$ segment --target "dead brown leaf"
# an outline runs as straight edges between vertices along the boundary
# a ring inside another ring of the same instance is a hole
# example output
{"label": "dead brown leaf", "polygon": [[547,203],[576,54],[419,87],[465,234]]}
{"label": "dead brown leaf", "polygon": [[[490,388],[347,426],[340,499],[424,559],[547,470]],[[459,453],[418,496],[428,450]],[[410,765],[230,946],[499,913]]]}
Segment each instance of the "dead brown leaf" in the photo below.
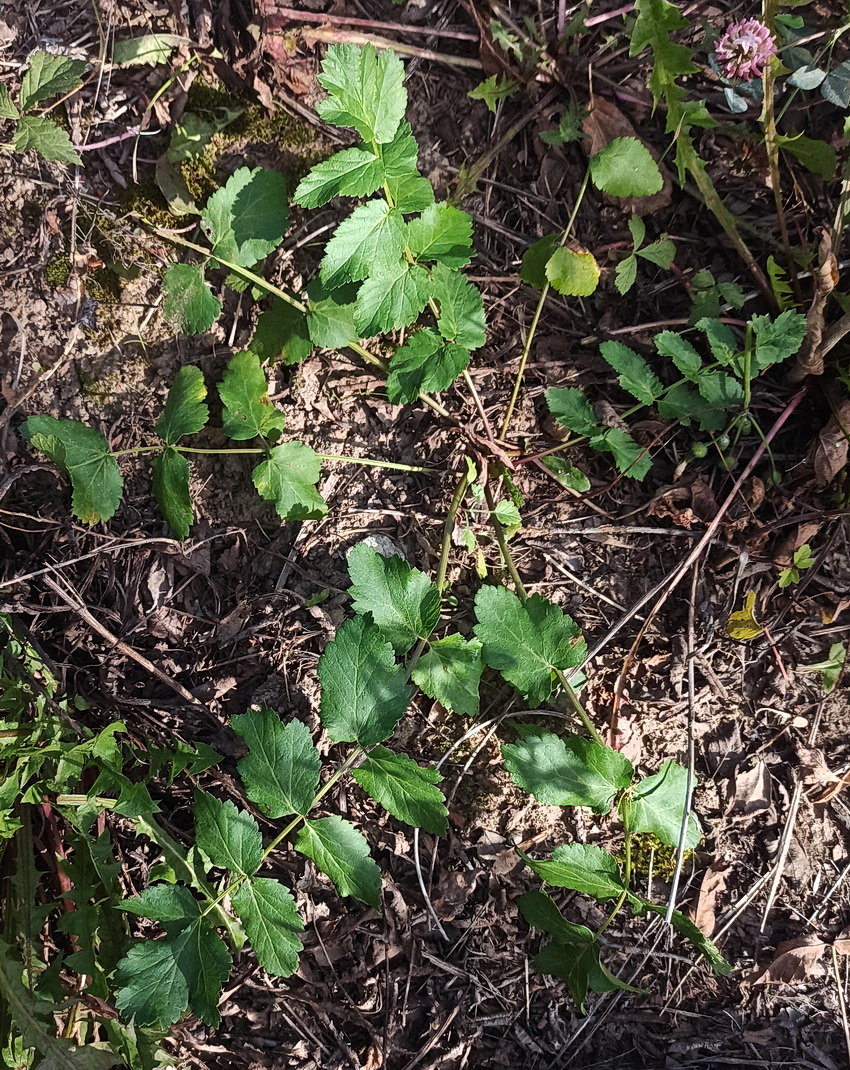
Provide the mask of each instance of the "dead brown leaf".
{"label": "dead brown leaf", "polygon": [[662,518],[669,517],[675,525],[687,529],[710,522],[716,515],[718,507],[712,490],[701,475],[697,475],[672,486],[667,487],[652,501],[647,509],[647,514]]}
{"label": "dead brown leaf", "polygon": [[824,353],[823,344],[824,322],[824,311],[828,298],[839,280],[838,261],[833,253],[831,236],[828,230],[824,227],[819,245],[818,268],[813,272],[814,296],[806,317],[806,337],[789,376],[790,381],[797,382],[809,375],[822,375],[824,370]]}
{"label": "dead brown leaf", "polygon": [[825,971],[821,959],[824,951],[829,945],[818,937],[808,935],[783,942],[777,946],[775,957],[768,965],[749,978],[751,984],[787,984],[804,982],[824,975]]}
{"label": "dead brown leaf", "polygon": [[696,925],[710,938],[714,932],[716,927],[716,918],[717,900],[726,890],[728,877],[731,866],[728,862],[714,862],[705,871],[700,887],[697,902],[693,911],[693,919]]}
{"label": "dead brown leaf", "polygon": [[845,400],[838,409],[837,414],[832,416],[819,435],[813,457],[815,475],[818,485],[823,486],[827,484],[846,466],[848,458],[848,434],[850,434],[850,400]]}
{"label": "dead brown leaf", "polygon": [[750,769],[738,770],[730,783],[732,794],[728,809],[730,816],[741,818],[748,818],[755,814],[770,810],[772,806],[772,797],[771,780],[768,768],[764,761],[756,759]]}

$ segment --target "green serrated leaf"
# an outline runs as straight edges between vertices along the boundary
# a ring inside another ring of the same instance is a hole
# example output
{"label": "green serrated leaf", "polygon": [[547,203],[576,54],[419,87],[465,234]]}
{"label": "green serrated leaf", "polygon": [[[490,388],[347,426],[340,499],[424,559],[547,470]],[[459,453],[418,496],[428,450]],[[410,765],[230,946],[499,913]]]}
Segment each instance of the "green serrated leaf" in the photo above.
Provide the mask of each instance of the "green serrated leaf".
{"label": "green serrated leaf", "polygon": [[743,400],[744,394],[742,385],[730,375],[720,371],[703,371],[696,382],[700,394],[710,406],[716,406],[721,409],[727,409],[739,405]]}
{"label": "green serrated leaf", "polygon": [[306,724],[294,718],[285,726],[276,713],[264,705],[258,710],[252,710],[232,718],[232,726],[235,732],[242,737],[250,752],[237,763],[240,775],[245,783],[247,795],[270,817],[275,819],[292,814],[307,814],[318,790],[321,761]]}
{"label": "green serrated leaf", "polygon": [[496,103],[500,100],[513,96],[519,88],[516,82],[501,75],[494,74],[484,80],[473,89],[467,93],[468,99],[479,100],[485,103],[489,111],[496,113]]}
{"label": "green serrated leaf", "polygon": [[88,65],[86,61],[53,54],[45,51],[37,51],[30,56],[27,70],[22,79],[20,95],[20,107],[24,113],[42,101],[53,97],[70,93],[80,85]]}
{"label": "green serrated leaf", "polygon": [[232,965],[231,955],[223,941],[209,924],[202,917],[171,940],[175,960],[188,985],[190,1008],[207,1026],[217,1026],[222,1020],[217,1008],[223,984],[229,976]]}
{"label": "green serrated leaf", "polygon": [[170,447],[153,458],[151,464],[153,494],[165,519],[180,540],[185,540],[194,521],[194,515],[190,492],[190,467],[185,457]]}
{"label": "green serrated leaf", "polygon": [[256,822],[250,814],[237,808],[230,800],[222,801],[201,791],[195,791],[195,806],[196,845],[209,858],[213,865],[226,869],[237,875],[251,876],[260,866],[263,855],[262,837]]}
{"label": "green serrated leaf", "polygon": [[385,179],[383,161],[373,152],[364,148],[350,148],[337,153],[327,160],[315,165],[300,182],[293,197],[293,202],[307,208],[316,208],[326,203],[336,196],[366,197],[382,187]]}
{"label": "green serrated leaf", "polygon": [[189,987],[177,964],[170,941],[147,941],[133,947],[118,965],[116,977],[117,988],[116,1007],[123,1016],[141,1027],[150,1026],[166,1027],[180,1020],[186,1012],[189,998]]}
{"label": "green serrated leaf", "polygon": [[604,359],[618,374],[620,386],[644,404],[651,405],[664,391],[664,386],[652,371],[644,358],[628,347],[616,341],[602,342],[599,348]]}
{"label": "green serrated leaf", "polygon": [[253,353],[264,363],[271,363],[283,355],[283,363],[287,365],[295,364],[309,356],[313,348],[306,315],[288,302],[278,298],[273,298],[272,303],[259,315],[253,336],[248,346],[248,350]]}
{"label": "green serrated leaf", "polygon": [[123,494],[123,479],[116,459],[112,456],[107,438],[95,429],[73,420],[61,420],[45,415],[31,417],[22,425],[21,434],[35,448],[46,454],[58,467],[68,474],[73,487],[72,506],[75,515],[86,524],[93,525],[110,519],[116,512]]}
{"label": "green serrated leaf", "polygon": [[386,557],[378,553],[363,541],[353,547],[348,555],[348,568],[351,581],[350,591],[355,612],[361,615],[369,613],[383,635],[392,645],[397,655],[406,653],[418,639],[427,639],[440,619],[440,596],[435,585],[424,573],[409,566],[398,556]]}
{"label": "green serrated leaf", "polygon": [[568,388],[551,388],[546,391],[546,398],[549,409],[554,418],[576,434],[591,437],[601,433],[602,428],[591,405],[581,390],[572,387]]}
{"label": "green serrated leaf", "polygon": [[332,742],[356,742],[365,747],[381,742],[388,738],[406,710],[410,699],[410,691],[403,666],[396,664],[391,645],[386,641],[377,625],[368,618],[358,617],[344,623],[319,659],[318,673],[322,685],[321,720]]}
{"label": "green serrated leaf", "polygon": [[654,344],[659,355],[671,357],[676,367],[684,377],[693,382],[697,382],[702,370],[702,358],[693,345],[678,334],[671,331],[663,331],[654,337]]}
{"label": "green serrated leaf", "polygon": [[417,163],[418,147],[408,123],[402,122],[390,145],[383,146],[382,155],[384,165],[386,190],[394,207],[403,213],[422,212],[434,202],[434,192],[430,181],[419,173]]}
{"label": "green serrated leaf", "polygon": [[767,316],[753,316],[751,322],[755,335],[754,355],[756,367],[761,371],[772,365],[780,362],[797,353],[804,340],[806,332],[806,319],[804,315],[793,310],[789,310],[782,313],[774,320]]}
{"label": "green serrated leaf", "polygon": [[209,409],[204,400],[208,394],[202,371],[197,366],[185,365],[178,369],[168,394],[163,412],[154,426],[155,433],[169,446],[175,445],[182,436],[200,431],[206,424],[209,417]]}
{"label": "green serrated leaf", "polygon": [[705,333],[713,357],[720,363],[728,366],[733,362],[737,349],[735,336],[729,327],[715,318],[705,317],[698,320],[695,324],[697,328]]}
{"label": "green serrated leaf", "polygon": [[472,245],[472,219],[467,213],[445,202],[429,205],[419,217],[411,220],[408,226],[409,237],[408,242],[411,253],[419,261],[439,261],[448,268],[459,269],[467,265],[474,255]]}
{"label": "green serrated leaf", "polygon": [[348,822],[335,815],[330,817],[305,821],[295,840],[295,849],[314,861],[317,867],[333,881],[342,896],[353,896],[379,911],[381,895],[381,876],[379,868],[369,855],[369,846],[363,835]]}
{"label": "green serrated leaf", "polygon": [[162,923],[169,934],[175,934],[200,916],[200,903],[184,885],[157,884],[148,886],[138,896],[123,900],[120,907],[125,912]]}
{"label": "green serrated leaf", "polygon": [[540,878],[554,887],[565,888],[589,895],[600,901],[618,898],[625,888],[619,864],[610,853],[596,846],[573,843],[556,847],[550,860],[537,861],[522,854],[523,859]]}
{"label": "green serrated leaf", "polygon": [[481,347],[486,342],[486,329],[482,298],[478,290],[465,276],[438,262],[432,270],[431,279],[433,297],[439,307],[437,326],[443,337],[470,351]]}
{"label": "green serrated leaf", "polygon": [[520,273],[521,280],[539,290],[543,289],[547,284],[546,266],[559,246],[560,240],[560,234],[553,234],[544,237],[533,243],[525,252],[522,258]]}
{"label": "green serrated leaf", "polygon": [[69,134],[52,120],[45,117],[29,116],[24,115],[20,118],[12,135],[12,144],[14,151],[22,153],[34,148],[45,159],[49,161],[79,165],[83,162],[74,147]]}
{"label": "green serrated leaf", "polygon": [[278,172],[261,168],[252,169],[244,167],[237,170],[209,199],[201,214],[202,226],[212,245],[213,255],[246,268],[250,268],[276,248],[283,239],[288,225],[289,213],[285,178]]}
{"label": "green serrated leaf", "polygon": [[776,261],[774,257],[769,255],[766,262],[767,271],[773,293],[781,312],[783,312],[793,308],[793,289],[787,277],[787,273]]}
{"label": "green serrated leaf", "polygon": [[[628,826],[632,832],[652,834],[668,846],[678,846],[686,797],[687,773],[685,768],[672,761],[667,761],[660,767],[659,772],[640,781],[635,787],[630,800],[624,803],[623,812],[627,814]],[[684,844],[685,849],[692,849],[700,842],[702,835],[698,820],[691,812]]]}
{"label": "green serrated leaf", "polygon": [[370,751],[366,759],[352,774],[354,778],[367,794],[396,818],[415,828],[421,828],[434,835],[443,835],[447,828],[447,811],[443,792],[436,786],[443,778],[435,767],[422,767],[407,756],[393,753],[382,746],[377,746]]}
{"label": "green serrated leaf", "polygon": [[637,251],[638,256],[664,269],[669,270],[675,257],[676,251],[674,242],[668,238],[662,238]]}
{"label": "green serrated leaf", "polygon": [[446,342],[433,330],[427,328],[412,335],[406,343],[395,351],[390,359],[387,381],[387,395],[393,404],[411,403],[416,400],[420,391],[438,392],[447,388],[469,364],[471,357],[469,350],[455,344]]}
{"label": "green serrated leaf", "polygon": [[334,289],[346,283],[363,279],[382,270],[391,270],[400,262],[405,248],[407,231],[400,211],[389,208],[385,201],[376,199],[356,208],[349,217],[341,222],[326,247],[321,266],[321,280],[328,289]]}
{"label": "green serrated leaf", "polygon": [[479,711],[479,686],[481,674],[483,670],[482,643],[477,640],[465,640],[461,635],[453,634],[442,639],[430,641],[429,650],[420,657],[412,673],[412,679],[427,695],[454,713],[477,718]]}
{"label": "green serrated leaf", "polygon": [[4,83],[0,83],[0,119],[18,119],[19,115],[18,110],[12,101],[8,89]]}
{"label": "green serrated leaf", "polygon": [[432,289],[430,277],[423,267],[400,260],[396,265],[377,271],[363,283],[358,293],[354,313],[354,322],[359,337],[367,338],[406,326],[414,322],[427,303]]}
{"label": "green serrated leaf", "polygon": [[587,806],[599,813],[608,813],[616,793],[630,786],[634,773],[633,767],[621,753],[574,734],[565,739],[550,733],[536,736],[529,736],[515,744],[502,744],[502,752],[506,766],[517,784],[540,801],[550,805],[563,806]]}
{"label": "green serrated leaf", "polygon": [[304,928],[291,893],[277,880],[266,878],[257,878],[242,883],[233,895],[231,901],[234,909],[243,923],[250,942],[259,962],[270,975],[278,977],[289,977],[297,968],[302,945],[298,935]]}
{"label": "green serrated leaf", "polygon": [[651,196],[663,188],[663,179],[658,165],[644,144],[635,137],[620,137],[615,139],[590,158],[589,167],[592,180],[596,187],[611,196],[622,198]]}
{"label": "green serrated leaf", "polygon": [[598,287],[600,272],[597,262],[591,253],[585,249],[560,247],[555,249],[545,267],[546,279],[555,290],[565,296],[591,296]]}
{"label": "green serrated leaf", "polygon": [[626,431],[616,427],[607,429],[601,434],[590,439],[591,448],[612,453],[618,471],[641,481],[652,467],[652,460],[648,450],[635,441]]}
{"label": "green serrated leaf", "polygon": [[258,356],[252,352],[242,352],[234,355],[228,363],[218,388],[223,407],[222,426],[226,435],[235,440],[249,440],[261,435],[267,437],[271,431],[282,431],[285,422],[284,415],[271,402],[268,395],[268,384]]}
{"label": "green serrated leaf", "polygon": [[263,499],[274,503],[278,515],[285,520],[300,520],[321,518],[327,511],[327,505],[315,487],[320,476],[321,458],[309,447],[297,441],[291,441],[275,447],[270,451],[268,459],[255,467],[252,478],[258,492]]}
{"label": "green serrated leaf", "polygon": [[165,298],[163,305],[163,313],[166,318],[175,323],[179,330],[192,334],[202,333],[208,331],[221,312],[221,304],[214,296],[205,281],[202,266],[194,264],[173,264],[167,269],[163,278],[162,288]]}
{"label": "green serrated leaf", "polygon": [[354,284],[331,291],[326,290],[319,279],[315,279],[307,288],[310,303],[307,318],[307,326],[310,338],[314,345],[330,349],[340,349],[359,337],[355,325],[355,302],[358,288]]}
{"label": "green serrated leaf", "polygon": [[512,592],[500,587],[485,586],[480,589],[475,599],[476,617],[475,635],[484,645],[483,655],[485,663],[496,669],[535,707],[547,701],[552,693],[554,670],[578,666],[585,658],[586,646],[576,623],[557,606],[535,593],[524,603]]}
{"label": "green serrated leaf", "polygon": [[341,127],[354,127],[365,142],[384,144],[392,141],[405,112],[407,104],[407,91],[404,86],[404,67],[398,56],[389,49],[378,54],[371,44],[361,47],[352,44],[330,45],[326,54],[318,80],[330,95],[316,106],[319,115],[328,122]]}
{"label": "green serrated leaf", "polygon": [[635,283],[637,276],[637,261],[636,257],[633,253],[624,260],[619,262],[615,268],[615,287],[622,296],[627,293]]}

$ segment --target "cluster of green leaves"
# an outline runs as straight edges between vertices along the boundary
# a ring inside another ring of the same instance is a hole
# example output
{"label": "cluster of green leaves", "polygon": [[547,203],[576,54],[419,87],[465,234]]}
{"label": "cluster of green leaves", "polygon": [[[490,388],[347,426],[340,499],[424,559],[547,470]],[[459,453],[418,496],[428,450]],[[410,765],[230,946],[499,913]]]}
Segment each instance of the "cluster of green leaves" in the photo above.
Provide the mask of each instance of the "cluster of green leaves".
{"label": "cluster of green leaves", "polygon": [[[681,376],[674,383],[665,385],[643,356],[620,342],[608,341],[599,345],[602,356],[618,376],[619,385],[637,401],[627,415],[644,406],[654,406],[662,417],[687,423],[695,419],[703,431],[718,431],[725,426],[731,412],[742,409],[750,382],[768,368],[797,353],[805,335],[806,323],[804,315],[788,310],[774,319],[767,316],[754,316],[750,323],[751,335],[742,351],[733,330],[718,320],[704,317],[695,325],[704,335],[712,358],[707,363],[693,344],[677,332],[665,331],[655,336],[654,343],[658,356],[669,358]],[[651,468],[651,456],[623,428],[603,426],[583,392],[576,388],[552,388],[547,391],[547,402],[553,417],[576,434],[587,438],[592,449],[611,453],[619,471],[642,480]]]}
{"label": "cluster of green leaves", "polygon": [[644,246],[646,231],[645,224],[640,216],[633,213],[629,220],[629,230],[633,240],[633,251],[617,264],[615,271],[615,287],[622,296],[633,287],[637,277],[638,257],[666,270],[670,269],[676,252],[674,243],[666,235]]}
{"label": "cluster of green leaves", "polygon": [[41,154],[46,160],[78,165],[83,162],[74,147],[68,132],[47,116],[38,114],[38,106],[51,98],[68,95],[78,89],[88,66],[84,60],[73,59],[43,51],[36,51],[31,56],[23,78],[17,104],[13,102],[5,85],[0,82],[0,120],[12,120],[15,125],[11,143],[0,146],[15,152],[25,152],[32,149]]}
{"label": "cluster of green leaves", "polygon": [[777,583],[779,588],[783,589],[800,582],[802,572],[808,569],[815,563],[811,553],[811,546],[805,543],[792,553],[792,565],[781,570]]}
{"label": "cluster of green leaves", "polygon": [[[277,512],[284,520],[300,520],[324,516],[327,508],[316,487],[320,475],[321,459],[311,448],[297,441],[278,442],[285,422],[284,414],[270,402],[265,374],[256,355],[247,351],[233,355],[217,388],[222,407],[222,431],[231,441],[260,441],[261,447],[247,451],[265,455],[253,471],[253,482],[262,499],[273,502]],[[69,476],[73,488],[72,507],[76,517],[91,525],[110,519],[120,505],[124,486],[119,464],[104,434],[78,421],[41,415],[29,418],[22,426],[22,435]],[[183,450],[202,454],[204,450],[181,445],[184,437],[204,430],[209,418],[206,383],[199,367],[187,365],[180,368],[169,391],[163,412],[153,428],[161,444],[125,452],[152,454],[152,478],[154,494],[166,520],[180,538],[186,538],[194,518],[190,492],[190,467]]]}

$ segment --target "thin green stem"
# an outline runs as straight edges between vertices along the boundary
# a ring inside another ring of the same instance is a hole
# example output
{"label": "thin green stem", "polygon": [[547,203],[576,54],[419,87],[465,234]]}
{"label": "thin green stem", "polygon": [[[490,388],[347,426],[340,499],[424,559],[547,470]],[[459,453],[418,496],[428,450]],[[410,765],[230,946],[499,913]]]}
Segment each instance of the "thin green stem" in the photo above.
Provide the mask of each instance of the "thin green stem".
{"label": "thin green stem", "polygon": [[743,359],[743,390],[744,394],[743,403],[743,410],[746,414],[750,409],[751,392],[751,368],[753,344],[753,328],[749,324],[746,329]]}
{"label": "thin green stem", "polygon": [[624,834],[624,854],[623,877],[625,886],[608,917],[596,933],[594,938],[598,940],[614,920],[624,904],[629,894],[632,866],[631,849],[632,835],[626,820]]}
{"label": "thin green stem", "polygon": [[[431,473],[434,469],[380,460],[340,455],[317,453],[316,456],[325,461],[332,461],[416,473]],[[177,445],[168,446],[177,452],[201,455],[265,455],[269,452],[264,448],[202,448]],[[165,447],[160,444],[151,446],[137,447],[119,451],[113,451],[111,455],[117,457],[127,455],[162,451]]]}

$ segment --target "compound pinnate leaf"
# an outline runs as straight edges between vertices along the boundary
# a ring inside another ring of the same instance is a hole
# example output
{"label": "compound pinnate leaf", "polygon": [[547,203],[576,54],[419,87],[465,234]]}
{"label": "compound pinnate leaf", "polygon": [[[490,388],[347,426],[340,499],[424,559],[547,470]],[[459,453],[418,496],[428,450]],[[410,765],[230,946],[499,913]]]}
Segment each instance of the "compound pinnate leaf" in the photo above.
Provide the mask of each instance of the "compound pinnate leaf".
{"label": "compound pinnate leaf", "polygon": [[646,147],[635,137],[620,137],[613,140],[588,160],[591,177],[598,189],[614,197],[644,197],[657,193],[663,188],[663,179],[658,165]]}
{"label": "compound pinnate leaf", "polygon": [[45,117],[35,116],[22,116],[18,122],[12,136],[12,144],[14,151],[22,153],[32,149],[40,153],[43,158],[50,161],[80,165],[83,161],[74,147],[69,134],[52,120]]}
{"label": "compound pinnate leaf", "polygon": [[472,219],[467,213],[445,202],[431,204],[420,216],[409,223],[409,247],[413,256],[420,261],[438,261],[452,269],[459,269],[469,263],[473,255],[472,242]]}
{"label": "compound pinnate leaf", "polygon": [[338,816],[334,816],[305,821],[304,827],[298,832],[295,842],[295,849],[309,858],[333,881],[342,896],[350,895],[380,910],[381,880],[380,870],[369,854],[369,846],[362,834],[349,823]]}
{"label": "compound pinnate leaf", "polygon": [[221,312],[221,304],[214,296],[205,281],[202,267],[194,264],[174,264],[169,267],[165,273],[162,286],[165,297],[163,304],[163,312],[166,318],[175,323],[180,330],[187,333],[202,333],[209,330]]}
{"label": "compound pinnate leaf", "polygon": [[628,760],[619,752],[576,735],[571,735],[565,739],[550,733],[531,735],[515,744],[502,744],[502,752],[506,766],[515,782],[541,802],[558,806],[587,806],[599,813],[608,812],[616,794],[631,784],[634,772]]}
{"label": "compound pinnate leaf", "polygon": [[57,55],[44,51],[36,51],[30,58],[28,68],[22,80],[20,95],[20,106],[22,111],[26,112],[38,103],[51,97],[69,93],[79,86],[88,65],[85,61]]}
{"label": "compound pinnate leaf", "polygon": [[407,230],[400,211],[389,208],[385,201],[376,199],[356,208],[349,217],[341,222],[326,247],[321,266],[321,280],[328,289],[333,289],[352,281],[358,281],[384,269],[390,269],[400,262],[405,247]]}
{"label": "compound pinnate leaf", "polygon": [[220,1024],[221,1016],[217,1008],[223,984],[228,978],[232,965],[232,958],[225,944],[215,931],[203,918],[199,918],[171,940],[176,964],[186,981],[189,989],[189,1002],[192,1010],[208,1027]]}
{"label": "compound pinnate leaf", "polygon": [[447,811],[443,792],[436,786],[443,778],[435,767],[422,767],[405,755],[396,754],[380,745],[370,751],[366,759],[352,774],[366,793],[395,817],[413,827],[420,828],[435,835],[443,835],[447,828]]}
{"label": "compound pinnate leaf", "polygon": [[610,341],[600,344],[600,352],[606,361],[618,374],[619,385],[638,400],[649,406],[664,392],[664,386],[652,371],[644,358],[628,347],[619,342]]}
{"label": "compound pinnate leaf", "polygon": [[781,313],[774,321],[767,316],[753,316],[752,325],[755,335],[755,359],[758,369],[762,370],[795,354],[802,344],[806,331],[806,317],[792,309]]}
{"label": "compound pinnate leaf", "polygon": [[311,807],[319,785],[320,758],[307,727],[302,721],[292,720],[285,726],[273,710],[263,705],[260,710],[251,710],[244,714],[232,717],[233,730],[242,737],[249,749],[249,754],[238,761],[238,770],[245,784],[247,795],[270,817],[275,819],[292,814],[306,814]]}
{"label": "compound pinnate leaf", "polygon": [[703,371],[696,382],[700,394],[709,405],[724,409],[738,405],[743,401],[744,395],[743,388],[740,382],[727,373],[720,371]]}
{"label": "compound pinnate leaf", "polygon": [[407,91],[404,86],[404,67],[398,56],[389,49],[378,54],[371,44],[364,47],[348,44],[329,46],[318,80],[330,95],[316,106],[319,115],[333,125],[354,127],[365,142],[385,144],[393,140],[407,106]]}
{"label": "compound pinnate leaf", "polygon": [[[670,923],[675,930],[689,941],[695,949],[705,957],[716,973],[727,977],[732,971],[733,967],[723,956],[719,949],[710,938],[706,936],[692,920],[677,910],[673,910],[670,919]],[[652,903],[642,900],[639,906],[639,912],[647,911],[666,917],[667,910],[666,906]]]}
{"label": "compound pinnate leaf", "polygon": [[407,709],[410,693],[404,668],[396,663],[391,645],[387,642],[379,628],[370,618],[357,617],[344,623],[319,659],[318,673],[322,685],[321,720],[332,742],[356,742],[365,747],[379,743],[388,738]]}
{"label": "compound pinnate leaf", "polygon": [[154,941],[150,940],[133,947],[118,965],[116,979],[118,988],[116,1006],[122,1016],[133,1021],[139,1026],[169,1026],[182,1018],[187,1008],[189,996],[188,985],[176,962],[170,941]]}
{"label": "compound pinnate leaf", "polygon": [[434,267],[431,276],[432,294],[439,307],[438,328],[443,337],[469,350],[473,350],[483,345],[486,339],[485,319],[481,294],[466,277],[438,262]]}
{"label": "compound pinnate leaf", "polygon": [[497,670],[535,707],[547,701],[553,691],[553,671],[578,666],[586,655],[586,646],[576,623],[557,606],[534,593],[524,604],[515,594],[502,587],[485,586],[479,590],[475,602],[478,623],[475,627],[475,636],[484,643],[484,662]]}
{"label": "compound pinnate leaf", "polygon": [[385,638],[391,643],[397,654],[405,654],[417,639],[427,639],[438,622],[440,614],[440,598],[436,586],[424,573],[407,565],[399,556],[384,557],[362,541],[353,547],[348,556],[348,569],[352,584],[350,591],[355,611],[361,615],[369,613]]}
{"label": "compound pinnate leaf", "polygon": [[187,539],[194,517],[190,491],[190,469],[186,458],[171,447],[153,457],[151,462],[153,494],[165,519],[180,540]]}
{"label": "compound pinnate leaf", "polygon": [[283,239],[288,225],[289,213],[285,180],[279,172],[260,168],[240,168],[209,199],[202,213],[202,225],[213,247],[213,255],[243,267],[250,268],[276,248]]}
{"label": "compound pinnate leaf", "polygon": [[558,247],[546,263],[545,272],[547,281],[558,292],[566,296],[591,296],[597,288],[600,276],[600,270],[594,256],[586,249]]}
{"label": "compound pinnate leaf", "polygon": [[272,448],[267,460],[258,465],[254,470],[252,479],[258,492],[263,499],[274,503],[278,515],[285,520],[300,520],[320,518],[327,512],[327,505],[316,488],[320,474],[321,458],[309,447],[296,441],[291,441]]}
{"label": "compound pinnate leaf", "polygon": [[454,713],[477,717],[479,712],[479,684],[483,668],[482,645],[478,640],[467,640],[456,634],[430,642],[428,651],[419,658],[412,674],[412,679],[426,694]]}
{"label": "compound pinnate leaf", "polygon": [[581,390],[572,387],[568,388],[551,388],[546,391],[546,399],[550,411],[557,421],[576,434],[591,437],[601,432],[602,428],[591,405]]}
{"label": "compound pinnate leaf", "polygon": [[601,901],[616,899],[625,889],[619,865],[616,859],[604,849],[590,845],[574,843],[555,847],[551,860],[536,861],[523,854],[523,858],[532,870],[547,883],[555,887],[565,888],[589,895]]}
{"label": "compound pinnate leaf", "polygon": [[418,146],[408,123],[404,122],[400,125],[392,142],[383,148],[382,155],[385,172],[385,186],[392,204],[402,213],[422,212],[434,203],[434,192],[430,181],[419,173],[417,164]]}
{"label": "compound pinnate leaf", "polygon": [[184,365],[177,372],[170,388],[163,411],[154,427],[155,433],[169,446],[175,445],[183,435],[195,433],[203,429],[209,417],[209,410],[204,400],[208,394],[203,375],[199,368],[191,365]]}
{"label": "compound pinnate leaf", "polygon": [[[660,767],[659,772],[640,781],[635,787],[630,799],[624,802],[622,809],[630,830],[635,833],[650,833],[669,846],[678,846],[687,792],[687,770],[675,762],[667,761]],[[701,830],[696,815],[689,813],[684,848],[692,849],[701,841]]]}
{"label": "compound pinnate leaf", "polygon": [[226,435],[235,440],[249,440],[260,435],[267,436],[273,431],[282,431],[285,422],[284,415],[269,401],[267,381],[258,357],[253,351],[234,354],[229,362],[217,389],[223,405],[222,427]]}
{"label": "compound pinnate leaf", "polygon": [[237,875],[250,876],[258,869],[262,860],[262,838],[257,823],[250,814],[237,808],[230,800],[222,801],[198,790],[195,795],[196,846],[209,858],[213,865],[226,869]]}
{"label": "compound pinnate leaf", "polygon": [[297,934],[303,930],[304,926],[291,893],[278,881],[268,878],[256,878],[242,883],[233,895],[230,902],[243,923],[249,940],[259,962],[271,976],[288,977],[297,970],[302,944]]}
{"label": "compound pinnate leaf", "polygon": [[450,342],[446,342],[433,330],[427,328],[412,335],[406,344],[396,350],[390,359],[387,381],[387,395],[393,404],[411,403],[416,400],[420,391],[438,392],[447,388],[469,364],[471,357],[469,350]]}
{"label": "compound pinnate leaf", "polygon": [[427,272],[421,266],[401,261],[394,265],[380,270],[365,281],[359,290],[354,312],[354,322],[359,337],[368,338],[409,325],[416,319],[427,303],[432,290],[431,281]]}
{"label": "compound pinnate leaf", "polygon": [[317,208],[338,195],[364,197],[370,195],[383,185],[385,176],[382,160],[371,151],[361,148],[350,148],[337,153],[327,160],[315,165],[301,181],[295,191],[292,201],[306,208]]}
{"label": "compound pinnate leaf", "polygon": [[91,525],[108,520],[114,515],[120,503],[123,492],[123,481],[117,461],[111,453],[106,437],[95,429],[73,420],[60,420],[49,416],[41,415],[29,418],[21,428],[23,436],[35,448],[46,454],[57,466],[68,474],[73,488],[72,507],[75,515],[85,523]]}
{"label": "compound pinnate leaf", "polygon": [[697,321],[696,326],[705,333],[712,355],[718,362],[728,366],[732,363],[737,351],[737,345],[735,337],[730,328],[715,318],[705,317]]}
{"label": "compound pinnate leaf", "polygon": [[313,347],[305,314],[288,302],[275,297],[269,306],[259,315],[253,337],[248,346],[248,350],[257,356],[262,362],[270,363],[282,356],[284,365],[295,364],[309,356]]}
{"label": "compound pinnate leaf", "polygon": [[326,290],[319,279],[315,279],[307,288],[310,303],[307,315],[307,326],[310,339],[314,345],[330,349],[342,348],[358,337],[354,319],[355,313],[355,303],[358,287],[352,284],[332,291]]}

